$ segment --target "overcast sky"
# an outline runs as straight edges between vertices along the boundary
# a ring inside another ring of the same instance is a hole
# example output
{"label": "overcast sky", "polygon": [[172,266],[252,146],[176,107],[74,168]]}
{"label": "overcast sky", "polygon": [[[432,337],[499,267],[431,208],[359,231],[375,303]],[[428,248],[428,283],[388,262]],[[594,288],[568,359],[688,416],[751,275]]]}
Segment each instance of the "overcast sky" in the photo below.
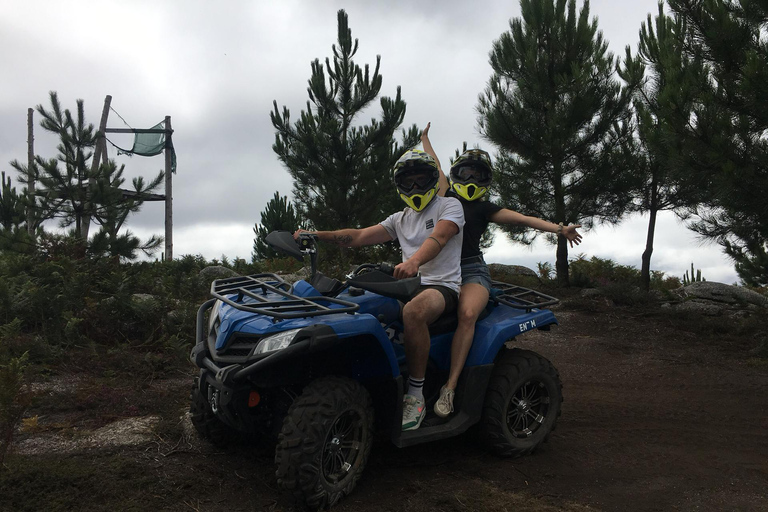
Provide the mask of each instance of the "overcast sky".
{"label": "overcast sky", "polygon": [[[520,13],[518,0],[342,2],[333,0],[228,1],[178,0],[23,1],[0,0],[0,69],[3,75],[0,99],[0,165],[14,176],[9,160],[26,160],[26,108],[49,104],[48,91],[57,91],[64,107],[75,111],[76,99],[84,99],[87,120],[97,126],[106,94],[113,96],[108,128],[126,128],[118,112],[132,128],[149,128],[171,115],[179,171],[174,177],[174,255],[201,254],[210,259],[222,256],[250,259],[253,239],[252,227],[275,191],[290,196],[292,180],[271,149],[275,133],[269,118],[273,101],[290,109],[294,121],[306,106],[311,60],[332,57],[331,45],[337,41],[337,9],[346,9],[352,34],[361,44],[354,61],[374,67],[376,55],[381,55],[382,95],[394,97],[398,85],[408,106],[404,126],[432,124],[430,138],[444,166],[463,141],[494,151],[478,134],[475,105],[492,72],[487,58],[493,43]],[[651,268],[680,277],[692,262],[709,281],[737,282],[733,266],[716,245],[704,244],[670,214],[660,216]],[[623,55],[626,44],[636,49],[640,24],[657,9],[657,0],[592,0],[590,9],[614,54]],[[639,268],[646,237],[647,217],[635,216],[614,227],[599,227],[585,234],[583,245],[571,252],[610,259]],[[536,267],[536,262],[555,261],[555,248],[539,242],[530,248],[508,242],[501,234],[486,255],[487,261]],[[141,213],[129,219],[128,228],[141,237],[163,233],[163,204],[146,203]],[[109,156],[126,165],[126,176],[153,175],[165,165],[161,156],[150,158],[118,156],[110,146]],[[48,158],[55,157],[55,141],[36,126],[35,153]],[[363,124],[379,114],[378,101],[357,120]],[[127,148],[132,144],[130,136],[109,137]]]}

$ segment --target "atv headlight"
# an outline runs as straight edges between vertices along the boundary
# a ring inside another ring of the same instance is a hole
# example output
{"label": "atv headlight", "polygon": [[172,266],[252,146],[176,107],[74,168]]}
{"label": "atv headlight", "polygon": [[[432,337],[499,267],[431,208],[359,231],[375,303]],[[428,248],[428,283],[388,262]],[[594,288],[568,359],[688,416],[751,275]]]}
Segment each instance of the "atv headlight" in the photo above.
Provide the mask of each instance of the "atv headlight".
{"label": "atv headlight", "polygon": [[262,339],[253,351],[253,355],[263,354],[264,353],[283,349],[289,346],[294,339],[296,334],[301,330],[299,329],[292,329],[290,330],[284,331]]}
{"label": "atv headlight", "polygon": [[213,329],[216,321],[222,304],[221,300],[216,300],[211,310],[209,317],[209,334]]}

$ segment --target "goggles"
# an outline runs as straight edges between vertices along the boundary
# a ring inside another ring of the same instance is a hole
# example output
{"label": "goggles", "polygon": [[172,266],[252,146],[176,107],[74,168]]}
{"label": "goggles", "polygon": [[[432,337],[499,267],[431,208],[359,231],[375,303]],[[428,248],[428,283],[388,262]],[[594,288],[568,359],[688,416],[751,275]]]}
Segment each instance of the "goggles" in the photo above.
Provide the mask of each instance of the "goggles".
{"label": "goggles", "polygon": [[470,166],[462,166],[452,172],[455,177],[462,181],[471,181],[483,182],[490,179],[490,172],[486,169],[480,167]]}
{"label": "goggles", "polygon": [[407,193],[415,189],[420,190],[424,190],[430,187],[434,179],[433,172],[422,170],[400,173],[396,179],[396,185],[401,192]]}

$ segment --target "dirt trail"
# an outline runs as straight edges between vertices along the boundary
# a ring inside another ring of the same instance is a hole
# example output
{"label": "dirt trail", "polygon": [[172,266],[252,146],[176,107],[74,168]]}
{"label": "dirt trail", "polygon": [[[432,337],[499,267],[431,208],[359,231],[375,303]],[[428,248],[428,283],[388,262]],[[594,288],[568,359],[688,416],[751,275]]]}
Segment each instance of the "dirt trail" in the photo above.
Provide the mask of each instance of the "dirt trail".
{"label": "dirt trail", "polygon": [[[747,354],[756,341],[737,337],[685,332],[670,316],[634,313],[616,308],[605,308],[598,312],[557,310],[560,326],[549,332],[531,332],[518,340],[518,346],[533,349],[550,359],[560,371],[565,397],[561,419],[549,442],[534,455],[514,460],[500,459],[482,451],[469,436],[400,450],[384,439],[376,441],[368,467],[355,492],[333,509],[340,511],[512,510],[631,511],[768,511],[768,364]],[[176,388],[173,409],[163,412],[177,424],[144,446],[107,450],[101,455],[88,451],[87,462],[101,468],[99,477],[105,493],[122,493],[120,509],[231,511],[240,510],[292,510],[292,501],[276,491],[271,457],[240,446],[224,452],[185,438],[178,418],[186,401],[186,389]],[[144,474],[144,483],[126,487],[126,464]],[[77,502],[81,510],[99,510],[98,494],[91,499],[81,494]],[[120,471],[111,471],[115,456],[124,458]]]}

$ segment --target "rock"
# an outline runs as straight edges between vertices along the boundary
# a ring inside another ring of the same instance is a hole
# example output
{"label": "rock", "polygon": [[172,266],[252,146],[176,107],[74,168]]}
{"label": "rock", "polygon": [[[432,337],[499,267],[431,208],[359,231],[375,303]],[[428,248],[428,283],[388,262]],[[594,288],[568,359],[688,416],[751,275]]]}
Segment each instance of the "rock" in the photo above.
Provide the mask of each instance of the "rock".
{"label": "rock", "polygon": [[746,305],[750,304],[764,308],[768,307],[768,297],[745,288],[721,283],[704,281],[693,283],[683,288],[683,297],[694,297],[699,299],[735,305]]}
{"label": "rock", "polygon": [[602,295],[602,293],[599,289],[595,288],[586,288],[582,290],[581,289],[580,296],[586,298],[596,297]]}
{"label": "rock", "polygon": [[680,303],[676,306],[676,310],[690,312],[707,316],[719,316],[723,314],[724,307],[720,305],[705,302],[706,301],[691,300]]}
{"label": "rock", "polygon": [[530,276],[538,279],[539,277],[536,272],[529,268],[524,266],[516,265],[509,265],[494,263],[488,264],[488,266],[491,273],[498,273],[502,274],[511,275]]}
{"label": "rock", "polygon": [[301,279],[309,281],[310,273],[310,269],[307,267],[303,267],[297,271],[293,273],[284,273],[286,274],[278,273],[276,274],[285,281],[290,284],[292,284]]}
{"label": "rock", "polygon": [[142,304],[152,303],[157,301],[157,299],[154,295],[148,294],[136,293],[131,296],[131,300],[137,303]]}
{"label": "rock", "polygon": [[768,297],[741,287],[714,282],[697,282],[673,291],[673,293],[683,301],[675,306],[677,310],[694,312],[709,316],[715,316],[726,315],[732,318],[743,318],[768,307]]}
{"label": "rock", "polygon": [[204,268],[199,272],[199,276],[204,282],[209,283],[215,280],[220,279],[238,276],[239,274],[233,270],[223,266],[209,266]]}

